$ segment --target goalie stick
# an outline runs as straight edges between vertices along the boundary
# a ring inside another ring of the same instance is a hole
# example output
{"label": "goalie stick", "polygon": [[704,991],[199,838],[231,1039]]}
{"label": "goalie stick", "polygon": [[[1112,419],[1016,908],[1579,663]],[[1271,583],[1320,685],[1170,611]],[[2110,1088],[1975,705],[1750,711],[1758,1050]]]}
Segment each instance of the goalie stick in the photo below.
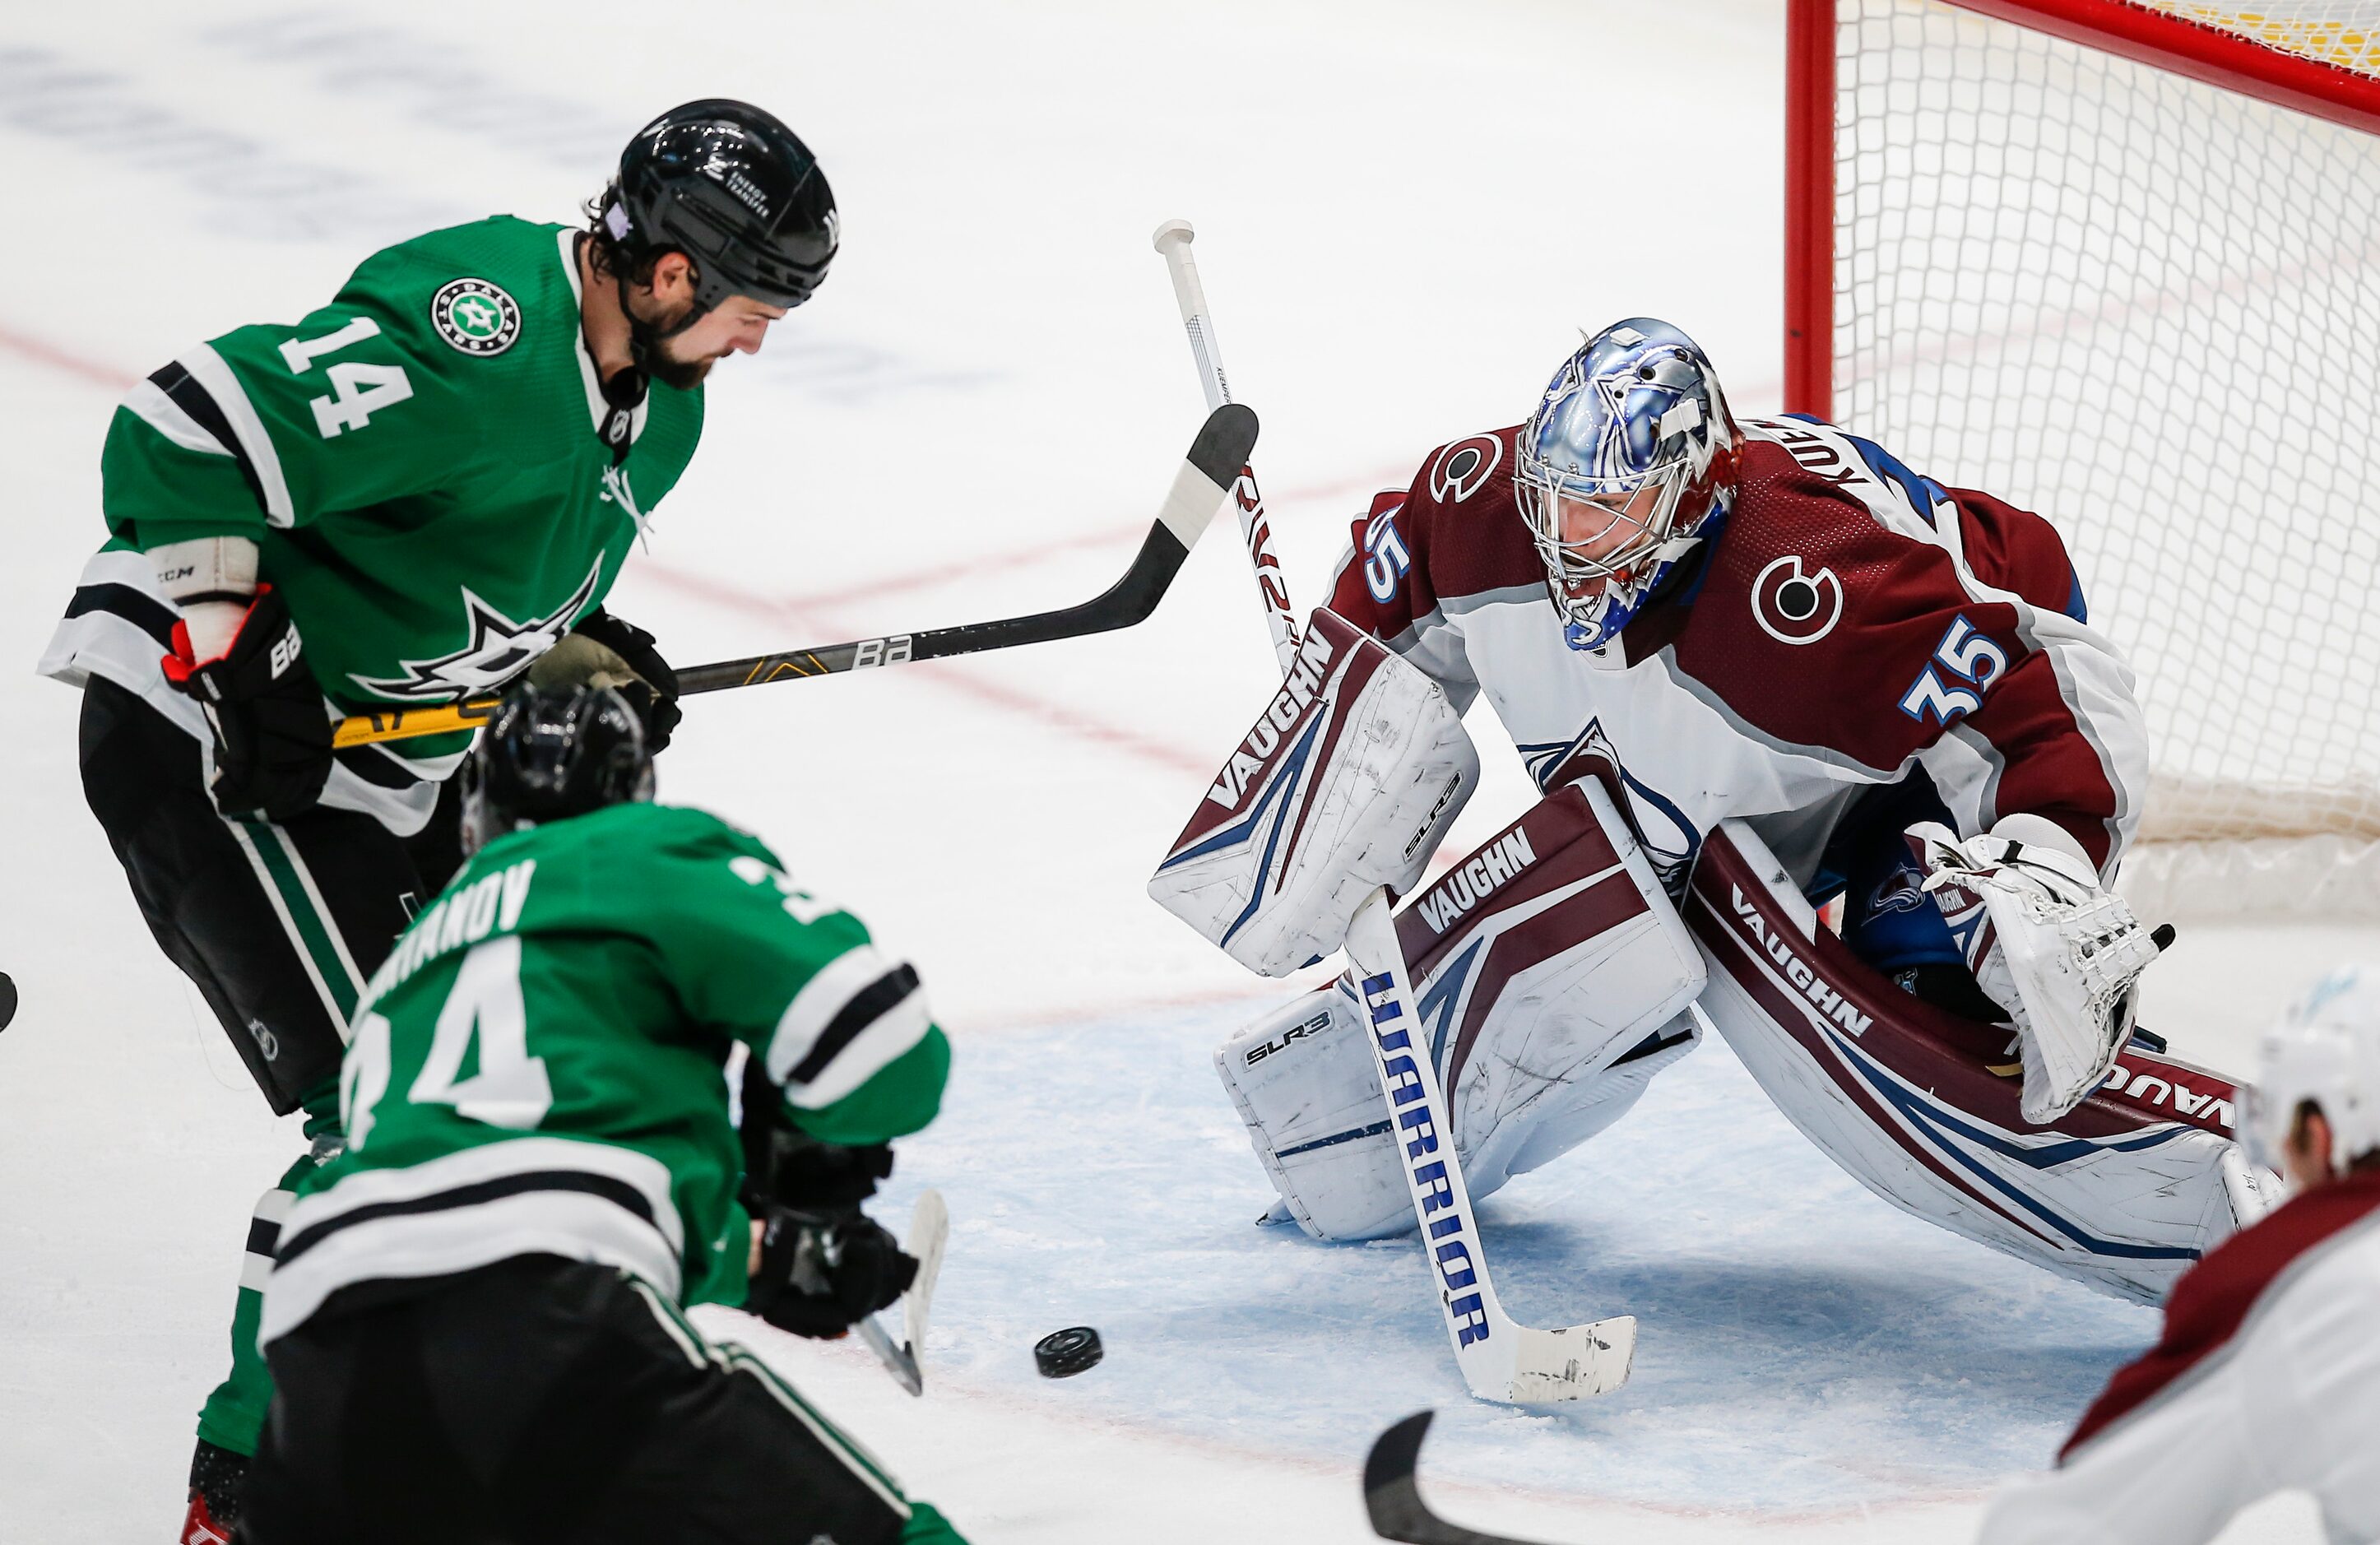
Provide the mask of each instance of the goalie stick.
{"label": "goalie stick", "polygon": [[1363,1477],[1365,1504],[1370,1526],[1378,1537],[1408,1545],[1532,1545],[1529,1541],[1476,1531],[1451,1523],[1434,1514],[1419,1497],[1415,1476],[1420,1447],[1434,1417],[1426,1409],[1390,1427],[1376,1441],[1366,1458]]}
{"label": "goalie stick", "polygon": [[[1100,595],[1074,606],[1015,617],[794,650],[687,668],[679,673],[680,696],[856,671],[1086,636],[1135,626],[1151,614],[1218,507],[1228,496],[1257,438],[1257,420],[1251,408],[1226,403],[1210,413],[1194,441],[1135,558],[1123,576]],[[471,729],[492,714],[499,698],[484,696],[450,703],[358,714],[341,720],[334,729],[334,746],[343,748]]]}
{"label": "goalie stick", "polygon": [[[1384,1100],[1402,1150],[1401,1163],[1450,1338],[1468,1389],[1476,1398],[1512,1404],[1554,1404],[1608,1392],[1625,1381],[1633,1356],[1635,1320],[1627,1315],[1548,1332],[1517,1324],[1503,1311],[1493,1287],[1452,1139],[1451,1112],[1426,1044],[1415,1047],[1410,1033],[1420,1022],[1385,890],[1374,892],[1357,910],[1344,945],[1369,1017],[1367,1034]],[[1193,235],[1187,222],[1171,221],[1158,227],[1154,244],[1168,259],[1197,367],[1211,401],[1228,397],[1203,294],[1187,249]],[[1246,551],[1265,596],[1269,621],[1287,670],[1295,664],[1295,636],[1288,594],[1260,521],[1251,521],[1252,499],[1239,502]],[[1244,469],[1240,477],[1253,496],[1253,473]]]}
{"label": "goalie stick", "polygon": [[[1171,219],[1159,226],[1153,236],[1154,248],[1166,258],[1179,308],[1210,411],[1232,400],[1190,246],[1196,236],[1189,221]],[[1244,462],[1231,489],[1245,549],[1254,571],[1278,659],[1284,673],[1294,669],[1299,640],[1294,618],[1277,557],[1272,551],[1269,522],[1252,466]]]}
{"label": "goalie stick", "polygon": [[872,1350],[899,1384],[915,1397],[923,1395],[922,1358],[929,1305],[942,1262],[948,1234],[948,1210],[938,1191],[928,1189],[918,1197],[905,1250],[918,1261],[917,1272],[904,1298],[905,1340],[896,1345],[878,1316],[865,1317],[855,1327],[862,1341]]}

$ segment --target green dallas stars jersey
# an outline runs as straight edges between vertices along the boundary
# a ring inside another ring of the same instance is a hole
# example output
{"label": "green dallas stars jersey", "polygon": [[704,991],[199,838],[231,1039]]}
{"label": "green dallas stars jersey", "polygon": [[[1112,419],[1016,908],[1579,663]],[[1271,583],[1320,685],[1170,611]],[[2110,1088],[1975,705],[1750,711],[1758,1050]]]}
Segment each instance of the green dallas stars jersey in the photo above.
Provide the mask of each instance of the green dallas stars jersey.
{"label": "green dallas stars jersey", "polygon": [[[90,564],[41,670],[77,685],[94,673],[135,691],[203,737],[203,718],[164,685],[158,667],[176,617],[143,552],[174,541],[236,533],[259,543],[260,578],[283,590],[320,685],[341,713],[493,691],[511,680],[608,592],[643,518],[682,475],[700,435],[702,394],[653,383],[618,461],[600,437],[612,415],[582,337],[573,231],[497,216],[408,240],[367,259],[331,303],[294,325],[249,325],[188,350],[134,388],[116,412],[102,458],[108,543]],[[463,748],[468,736],[344,750],[323,803],[370,812],[402,833],[417,829]]]}
{"label": "green dallas stars jersey", "polygon": [[685,1303],[744,1298],[749,1220],[735,1199],[742,1162],[723,1072],[732,1042],[742,1041],[783,1088],[790,1120],[822,1140],[854,1144],[883,1142],[923,1127],[937,1111],[950,1056],[910,966],[878,952],[858,919],[794,886],[760,842],[698,810],[632,803],[519,832],[486,845],[399,942],[361,1001],[340,1085],[347,1150],[304,1183],[282,1227],[259,1336],[265,1343],[302,1323],[334,1291],[356,1283],[449,1274],[528,1252],[613,1264]]}

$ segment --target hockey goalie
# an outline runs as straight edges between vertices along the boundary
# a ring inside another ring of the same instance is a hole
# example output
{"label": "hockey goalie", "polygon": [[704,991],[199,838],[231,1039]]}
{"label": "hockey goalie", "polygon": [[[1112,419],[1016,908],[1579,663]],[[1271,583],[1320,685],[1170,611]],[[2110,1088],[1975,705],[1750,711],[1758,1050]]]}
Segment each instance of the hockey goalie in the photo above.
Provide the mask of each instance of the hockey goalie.
{"label": "hockey goalie", "polygon": [[[1670,324],[1640,317],[1606,328],[1562,364],[1527,422],[1438,446],[1405,488],[1375,498],[1291,672],[1150,881],[1151,895],[1246,967],[1277,977],[1331,954],[1375,888],[1407,897],[1396,925],[1471,1195],[1480,1198],[1609,1127],[1713,1025],[1792,1124],[1876,1194],[1968,1237],[2122,1298],[2153,1303],[2199,1255],[2267,1209],[2269,1183],[2232,1139],[2240,1091],[2221,1076],[2172,1060],[2134,1022],[2138,978],[2163,946],[2109,886],[2139,820],[2147,749],[2131,670],[2088,621],[2064,543],[2040,516],[1919,476],[1876,444],[1806,418],[1737,421],[1703,350]],[[1379,1237],[1415,1227],[1372,1059],[1345,979],[1267,1015],[1217,1052],[1217,1067],[1280,1198],[1270,1217],[1328,1241]],[[1484,691],[1543,799],[1414,894],[1478,772],[1460,716]],[[1840,897],[1840,933],[1819,925],[1818,908]]]}

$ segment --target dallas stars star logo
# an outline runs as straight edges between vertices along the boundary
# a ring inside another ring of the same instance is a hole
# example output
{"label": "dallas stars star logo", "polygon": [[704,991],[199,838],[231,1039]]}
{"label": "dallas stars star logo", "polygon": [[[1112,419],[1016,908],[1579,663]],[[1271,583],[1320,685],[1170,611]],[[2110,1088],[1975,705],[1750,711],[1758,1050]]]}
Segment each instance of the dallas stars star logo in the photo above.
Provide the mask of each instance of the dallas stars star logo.
{"label": "dallas stars star logo", "polygon": [[548,616],[515,623],[466,587],[461,591],[468,640],[462,648],[435,659],[400,661],[403,675],[375,679],[354,672],[350,677],[364,688],[386,698],[407,702],[439,702],[493,692],[516,679],[540,655],[552,647],[594,596],[601,578],[601,561],[600,557],[572,596]]}
{"label": "dallas stars star logo", "polygon": [[463,298],[455,303],[452,311],[463,331],[475,335],[491,335],[501,326],[502,313],[494,304],[478,296]]}

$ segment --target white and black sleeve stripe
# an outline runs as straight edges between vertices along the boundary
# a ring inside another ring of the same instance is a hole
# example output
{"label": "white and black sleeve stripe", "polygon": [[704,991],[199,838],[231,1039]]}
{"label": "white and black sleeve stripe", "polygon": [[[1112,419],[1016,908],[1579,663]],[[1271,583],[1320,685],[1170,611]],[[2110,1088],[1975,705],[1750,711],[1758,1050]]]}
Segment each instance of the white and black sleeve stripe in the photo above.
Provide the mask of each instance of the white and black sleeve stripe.
{"label": "white and black sleeve stripe", "polygon": [[860,944],[828,964],[808,982],[788,1005],[768,1044],[765,1061],[770,1078],[784,1086],[787,1100],[800,1109],[819,1109],[853,1092],[870,1077],[917,1045],[930,1027],[930,1014],[915,968],[905,961],[888,961],[871,945]]}
{"label": "white and black sleeve stripe", "polygon": [[152,373],[127,398],[125,406],[167,440],[187,449],[230,456],[270,525],[286,529],[294,523],[293,505],[276,450],[261,420],[232,369],[212,347],[201,344]]}

